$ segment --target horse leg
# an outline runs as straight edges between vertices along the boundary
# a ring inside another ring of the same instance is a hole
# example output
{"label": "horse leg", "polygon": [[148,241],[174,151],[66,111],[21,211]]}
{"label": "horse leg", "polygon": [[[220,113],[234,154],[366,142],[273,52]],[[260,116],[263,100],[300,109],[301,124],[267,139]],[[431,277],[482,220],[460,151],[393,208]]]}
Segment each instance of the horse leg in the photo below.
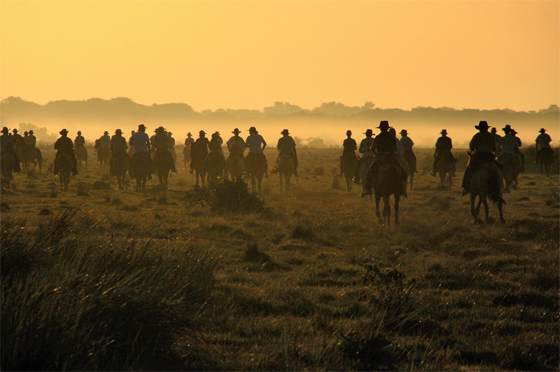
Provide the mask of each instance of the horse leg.
{"label": "horse leg", "polygon": [[280,192],[281,194],[283,190],[282,189],[282,183],[283,185],[282,176],[283,176],[281,171],[280,173],[279,171],[280,190]]}
{"label": "horse leg", "polygon": [[484,198],[479,198],[481,199],[485,209],[485,222],[488,222],[489,216],[489,211],[488,198],[486,197]]}
{"label": "horse leg", "polygon": [[383,213],[384,219],[384,223],[388,226],[390,226],[390,216],[391,212],[390,207],[390,196],[385,196],[383,197],[384,207]]}
{"label": "horse leg", "polygon": [[500,221],[501,223],[505,223],[505,220],[503,216],[502,205],[502,204],[503,203],[500,202],[496,203],[497,205],[500,217]]}
{"label": "horse leg", "polygon": [[258,176],[258,194],[261,195],[262,195],[262,180],[263,176],[262,174],[259,178]]}
{"label": "horse leg", "polygon": [[475,202],[476,196],[475,194],[471,194],[470,198],[471,202],[471,213],[473,216],[475,220],[475,223],[477,223],[481,220],[478,219],[478,215],[480,207],[480,195],[479,198],[479,203],[475,209]]}
{"label": "horse leg", "polygon": [[378,223],[382,224],[381,223],[383,222],[381,218],[379,208],[380,200],[381,198],[376,193],[375,198],[376,215],[378,219]]}

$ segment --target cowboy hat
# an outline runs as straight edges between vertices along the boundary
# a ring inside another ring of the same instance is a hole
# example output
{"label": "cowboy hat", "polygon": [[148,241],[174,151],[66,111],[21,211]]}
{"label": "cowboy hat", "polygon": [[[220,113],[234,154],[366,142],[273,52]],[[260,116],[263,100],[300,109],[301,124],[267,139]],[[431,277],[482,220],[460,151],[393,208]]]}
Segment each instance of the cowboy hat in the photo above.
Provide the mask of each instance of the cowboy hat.
{"label": "cowboy hat", "polygon": [[237,128],[236,128],[231,132],[235,134],[239,134],[240,132],[241,131]]}
{"label": "cowboy hat", "polygon": [[108,131],[104,131],[104,135],[106,135],[110,133]]}
{"label": "cowboy hat", "polygon": [[289,133],[288,129],[284,129],[281,133],[281,134],[285,135],[283,134],[289,135]]}
{"label": "cowboy hat", "polygon": [[488,129],[489,127],[487,121],[480,121],[478,126],[475,125],[475,128],[480,130],[481,129]]}
{"label": "cowboy hat", "polygon": [[205,134],[207,133],[202,130],[200,130],[199,133],[199,135]]}
{"label": "cowboy hat", "polygon": [[118,134],[122,134],[122,133],[121,129],[116,129],[115,134],[120,135]]}
{"label": "cowboy hat", "polygon": [[251,127],[250,127],[248,131],[251,133],[258,133],[258,132],[254,126],[253,126]]}
{"label": "cowboy hat", "polygon": [[29,134],[33,134],[34,133],[33,130],[29,130]]}
{"label": "cowboy hat", "polygon": [[4,133],[9,133],[9,129],[7,127],[3,127],[1,132]]}
{"label": "cowboy hat", "polygon": [[447,134],[447,133],[446,129],[444,129],[439,133],[442,134]]}
{"label": "cowboy hat", "polygon": [[65,135],[69,132],[65,129],[62,129],[59,133],[62,135]]}
{"label": "cowboy hat", "polygon": [[506,133],[507,133],[511,130],[511,126],[508,124],[503,128],[501,129]]}
{"label": "cowboy hat", "polygon": [[546,130],[543,128],[541,128],[539,132],[544,133]]}
{"label": "cowboy hat", "polygon": [[143,124],[139,124],[138,129],[146,129],[146,126]]}
{"label": "cowboy hat", "polygon": [[372,135],[373,133],[372,129],[367,129],[365,133],[363,134],[368,135]]}
{"label": "cowboy hat", "polygon": [[388,130],[390,128],[389,125],[389,124],[387,120],[383,120],[379,123],[381,124],[376,128],[378,128],[382,130]]}
{"label": "cowboy hat", "polygon": [[191,132],[188,132],[187,135],[188,137],[192,136]]}
{"label": "cowboy hat", "polygon": [[513,129],[511,129],[510,132],[513,136],[514,135],[518,133],[519,132],[517,132]]}
{"label": "cowboy hat", "polygon": [[401,130],[402,131],[398,134],[404,135],[402,134],[407,134],[407,130],[405,129]]}
{"label": "cowboy hat", "polygon": [[18,132],[18,130],[14,128],[12,131],[14,134]]}

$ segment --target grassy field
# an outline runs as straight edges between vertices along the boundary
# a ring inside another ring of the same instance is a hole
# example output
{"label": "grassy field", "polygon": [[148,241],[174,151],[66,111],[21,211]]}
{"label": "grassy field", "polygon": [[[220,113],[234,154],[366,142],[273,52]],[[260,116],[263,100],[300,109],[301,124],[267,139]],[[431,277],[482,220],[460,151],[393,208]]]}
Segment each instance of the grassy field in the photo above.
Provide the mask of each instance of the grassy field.
{"label": "grassy field", "polygon": [[[432,149],[416,150],[419,164],[415,185],[401,204],[400,227],[378,225],[372,205],[360,197],[361,186],[348,193],[338,173],[339,149],[301,149],[299,177],[289,192],[280,195],[277,174],[263,180],[263,200],[247,192],[243,184],[222,183],[220,193],[193,189],[194,177],[181,171],[171,177],[169,190],[162,194],[149,180],[147,194],[118,190],[115,178],[99,172],[96,161],[72,180],[68,191],[61,192],[56,178],[45,170],[15,175],[14,189],[2,192],[2,370],[559,370],[559,175],[557,162],[552,177],[541,176],[527,154],[528,171],[520,176],[519,189],[505,195],[504,224],[498,224],[497,208],[491,206],[491,223],[474,225],[468,197],[461,197],[460,183],[466,160],[465,151],[459,151],[458,176],[451,190],[440,190],[439,180],[430,175]],[[240,211],[223,209],[235,205],[235,198],[222,198],[230,190],[244,199],[250,210]],[[52,163],[54,152],[45,149],[46,164]],[[112,190],[96,190],[100,180]],[[276,152],[267,152],[271,164]]]}

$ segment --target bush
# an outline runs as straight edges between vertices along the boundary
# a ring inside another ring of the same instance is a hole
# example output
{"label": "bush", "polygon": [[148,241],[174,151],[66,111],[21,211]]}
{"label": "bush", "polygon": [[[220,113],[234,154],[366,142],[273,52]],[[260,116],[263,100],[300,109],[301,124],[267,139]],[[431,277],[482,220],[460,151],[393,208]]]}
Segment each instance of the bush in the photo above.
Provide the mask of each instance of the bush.
{"label": "bush", "polygon": [[216,182],[211,183],[208,187],[202,188],[196,185],[185,194],[185,199],[192,204],[197,204],[208,205],[214,211],[251,212],[262,212],[265,208],[265,204],[263,199],[257,194],[250,191],[248,185],[243,179],[235,180],[222,179]]}
{"label": "bush", "polygon": [[187,250],[166,246],[166,249],[153,249],[146,244],[141,245],[133,241],[100,241],[81,239],[71,234],[75,210],[69,209],[60,215],[41,223],[36,230],[27,229],[24,221],[2,221],[2,241],[1,370],[118,370],[159,369],[163,363],[168,368],[177,369],[177,356],[173,354],[175,343],[179,337],[194,349],[196,344],[197,312],[209,296],[213,278],[210,263],[205,254],[191,247]]}

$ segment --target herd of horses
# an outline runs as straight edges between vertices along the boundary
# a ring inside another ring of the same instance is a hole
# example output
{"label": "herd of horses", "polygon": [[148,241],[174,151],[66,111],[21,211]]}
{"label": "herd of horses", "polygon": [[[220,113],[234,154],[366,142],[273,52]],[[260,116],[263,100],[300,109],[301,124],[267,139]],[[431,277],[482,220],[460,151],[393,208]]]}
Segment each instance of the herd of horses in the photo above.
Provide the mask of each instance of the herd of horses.
{"label": "herd of horses", "polygon": [[[508,192],[516,187],[520,165],[514,154],[497,158],[501,166],[495,163],[482,164],[472,176],[469,190],[471,205],[471,212],[477,224],[483,221],[478,217],[482,205],[484,206],[486,222],[489,218],[489,201],[497,205],[501,222],[504,222],[502,207],[505,201],[502,197],[502,192]],[[184,155],[185,170],[190,160],[196,179],[196,186],[201,183],[203,187],[209,182],[228,176],[235,180],[246,174],[250,177],[252,191],[262,195],[262,180],[267,171],[268,165],[264,156],[231,156],[226,160],[223,156],[191,157]],[[397,164],[388,162],[380,165],[373,179],[376,213],[379,222],[389,225],[391,221],[390,196],[394,198],[393,212],[395,225],[399,223],[399,201],[405,193],[402,177],[404,170]],[[149,155],[141,156],[132,162],[127,154],[111,157],[110,153],[98,152],[101,172],[110,166],[112,174],[117,175],[119,190],[124,190],[126,173],[136,180],[136,191],[145,192],[147,179],[151,172]],[[295,168],[294,159],[289,155],[283,155],[278,158],[272,173],[279,173],[281,193],[289,189]],[[36,147],[27,151],[23,148],[18,149],[22,171],[34,171],[37,166],[40,173],[42,166],[42,152]],[[453,156],[442,157],[436,165],[442,187],[451,187],[455,171],[456,160]],[[152,155],[155,173],[160,184],[166,189],[172,166],[168,157],[159,155],[157,151]],[[56,158],[58,173],[62,190],[67,190],[73,165],[71,155],[62,153]],[[346,181],[347,191],[351,191],[353,181],[358,163],[356,156],[342,157],[341,170]],[[14,167],[11,157],[1,156],[2,187],[9,189]],[[538,159],[543,174],[549,175],[554,158],[553,154]],[[361,162],[359,170],[362,180],[366,179],[368,169],[374,159],[366,158]],[[87,150],[83,152],[76,152],[76,158],[80,167],[87,167]],[[411,189],[416,168],[414,161],[414,166],[409,166],[408,171]],[[385,204],[381,215],[379,208],[381,199]],[[363,191],[365,191],[365,182],[363,182]]]}

